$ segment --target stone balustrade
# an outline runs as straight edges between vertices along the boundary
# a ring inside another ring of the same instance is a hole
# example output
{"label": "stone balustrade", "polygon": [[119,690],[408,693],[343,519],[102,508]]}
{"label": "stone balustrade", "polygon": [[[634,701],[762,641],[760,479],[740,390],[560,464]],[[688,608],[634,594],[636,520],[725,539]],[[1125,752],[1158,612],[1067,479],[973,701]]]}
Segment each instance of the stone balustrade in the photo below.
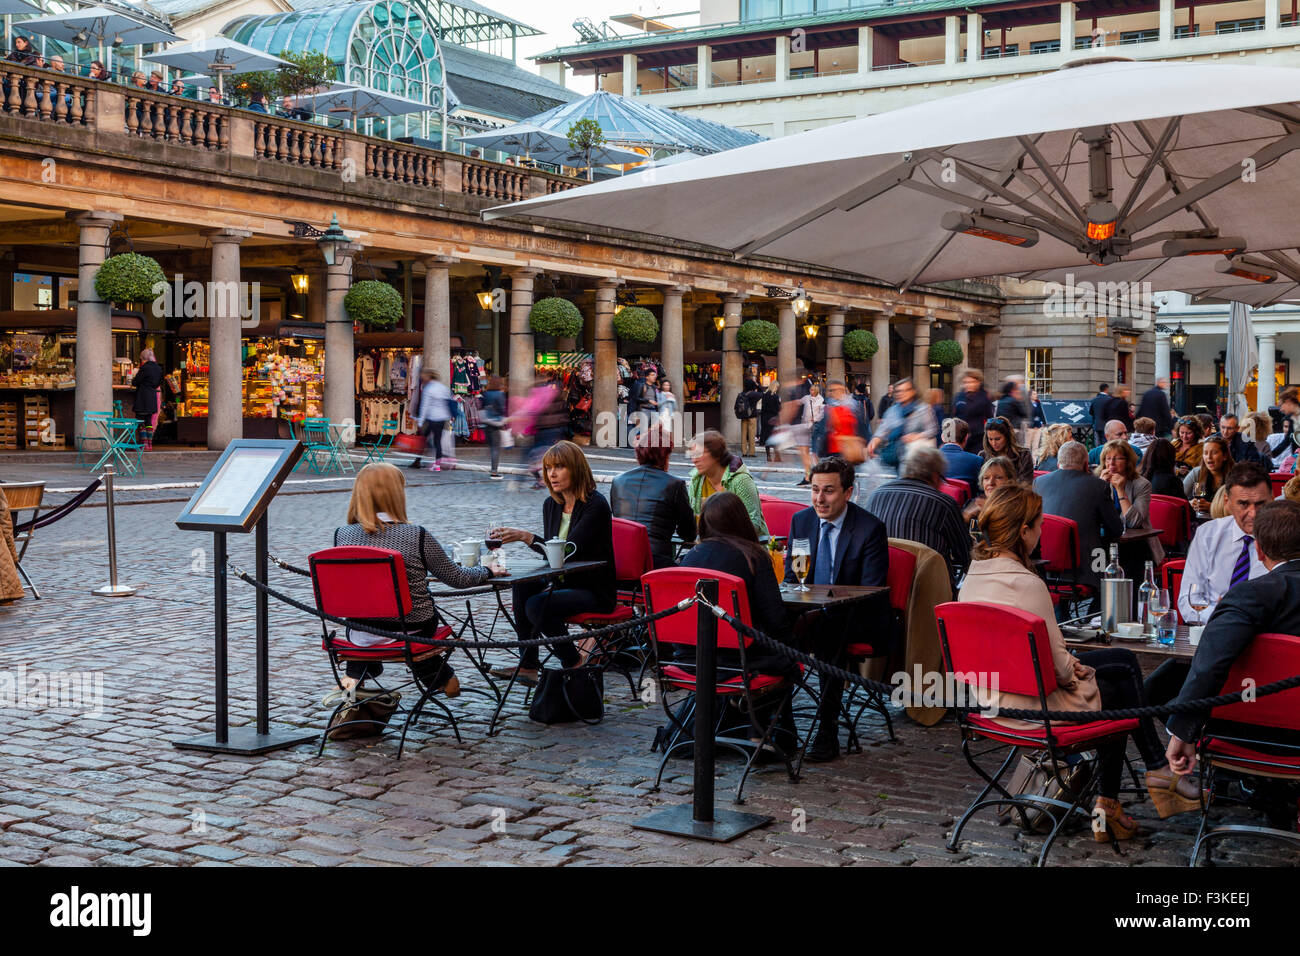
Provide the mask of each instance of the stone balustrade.
{"label": "stone balustrade", "polygon": [[86,126],[93,109],[94,83],[82,80],[74,75],[21,67],[6,62],[0,69],[0,113],[77,126]]}

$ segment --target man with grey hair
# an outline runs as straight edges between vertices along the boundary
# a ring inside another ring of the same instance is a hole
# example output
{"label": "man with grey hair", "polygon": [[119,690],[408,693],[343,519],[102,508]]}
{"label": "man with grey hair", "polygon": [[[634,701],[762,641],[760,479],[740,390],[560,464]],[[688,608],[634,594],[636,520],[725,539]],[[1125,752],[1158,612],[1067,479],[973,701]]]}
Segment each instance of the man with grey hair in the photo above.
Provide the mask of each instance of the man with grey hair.
{"label": "man with grey hair", "polygon": [[1111,420],[1106,423],[1104,430],[1104,441],[1099,443],[1087,455],[1088,463],[1094,467],[1100,463],[1100,458],[1105,442],[1127,440],[1129,431],[1127,426],[1124,422],[1117,420]]}
{"label": "man with grey hair", "polygon": [[1079,442],[1068,442],[1057,452],[1058,470],[1041,476],[1034,481],[1033,489],[1043,498],[1043,513],[1070,519],[1076,522],[1078,528],[1080,557],[1077,582],[1096,592],[1100,581],[1099,570],[1105,567],[1108,543],[1118,541],[1123,532],[1123,522],[1112,501],[1109,485],[1089,472],[1087,452]]}
{"label": "man with grey hair", "polygon": [[883,522],[888,536],[917,542],[933,549],[945,558],[952,579],[969,565],[971,540],[955,500],[941,490],[947,466],[947,459],[938,449],[914,444],[908,450],[901,467],[900,478],[875,489],[867,499],[865,509]]}

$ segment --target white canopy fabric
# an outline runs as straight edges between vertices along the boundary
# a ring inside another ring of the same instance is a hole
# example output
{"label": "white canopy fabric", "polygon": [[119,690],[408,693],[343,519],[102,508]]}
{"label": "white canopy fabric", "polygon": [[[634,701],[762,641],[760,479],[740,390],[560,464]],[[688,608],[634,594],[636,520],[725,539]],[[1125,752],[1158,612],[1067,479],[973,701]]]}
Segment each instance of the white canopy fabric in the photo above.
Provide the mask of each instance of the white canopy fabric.
{"label": "white canopy fabric", "polygon": [[[481,148],[528,156],[542,162],[571,166],[586,166],[586,157],[572,149],[565,134],[525,122],[498,129],[460,137],[461,142]],[[642,154],[606,143],[592,151],[591,160],[592,165],[619,165],[645,162],[649,158]]]}
{"label": "white canopy fabric", "polygon": [[1232,302],[1230,309],[1227,348],[1225,355],[1225,376],[1229,390],[1229,410],[1243,420],[1250,411],[1245,395],[1245,390],[1258,364],[1258,354],[1249,308],[1241,302]]}
{"label": "white canopy fabric", "polygon": [[[642,232],[747,254],[770,255],[856,273],[902,288],[917,283],[1088,266],[1090,254],[1110,260],[1160,259],[1163,240],[1188,235],[1244,236],[1251,251],[1300,247],[1300,218],[1293,213],[1300,175],[1300,70],[1214,63],[1135,62],[1114,58],[1086,61],[1065,69],[643,172],[630,177],[487,210],[484,217],[525,216],[620,228],[634,221]],[[979,214],[1038,231],[1036,245],[1014,245],[942,228],[945,213]],[[1087,238],[1084,211],[1099,188],[1119,212],[1116,237],[1103,248]],[[1201,285],[1232,284],[1214,270],[1214,257],[1197,256],[1192,263],[1213,278]]]}
{"label": "white canopy fabric", "polygon": [[[39,8],[25,0],[0,0],[0,15],[24,15],[41,12]],[[15,34],[21,32],[20,30],[15,30]]]}
{"label": "white canopy fabric", "polygon": [[182,39],[175,34],[120,11],[99,6],[22,21],[20,29],[72,43],[83,30],[91,38],[102,43],[110,43],[119,36],[123,46],[132,47],[146,44],[168,42]]}
{"label": "white canopy fabric", "polygon": [[[177,45],[149,54],[143,58],[172,68],[196,74],[206,74],[210,72],[222,72],[236,74],[275,69],[288,63],[278,57],[222,36],[215,36]],[[220,66],[228,67],[221,71]]]}
{"label": "white canopy fabric", "polygon": [[318,92],[304,94],[296,98],[296,107],[320,114],[333,112],[349,114],[354,118],[384,117],[433,111],[435,107],[431,105],[368,87],[361,87],[345,83],[337,82]]}

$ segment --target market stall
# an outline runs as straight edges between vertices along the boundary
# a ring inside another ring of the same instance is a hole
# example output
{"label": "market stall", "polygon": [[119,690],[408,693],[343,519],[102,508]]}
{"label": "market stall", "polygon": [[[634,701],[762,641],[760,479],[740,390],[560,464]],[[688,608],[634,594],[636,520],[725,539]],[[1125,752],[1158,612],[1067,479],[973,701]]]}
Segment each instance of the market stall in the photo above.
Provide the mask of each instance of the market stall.
{"label": "market stall", "polygon": [[720,387],[722,372],[722,351],[695,351],[685,353],[683,357],[683,380],[680,391],[683,402],[681,410],[686,420],[690,422],[689,431],[693,434],[708,429],[721,430],[722,414],[720,407]]}

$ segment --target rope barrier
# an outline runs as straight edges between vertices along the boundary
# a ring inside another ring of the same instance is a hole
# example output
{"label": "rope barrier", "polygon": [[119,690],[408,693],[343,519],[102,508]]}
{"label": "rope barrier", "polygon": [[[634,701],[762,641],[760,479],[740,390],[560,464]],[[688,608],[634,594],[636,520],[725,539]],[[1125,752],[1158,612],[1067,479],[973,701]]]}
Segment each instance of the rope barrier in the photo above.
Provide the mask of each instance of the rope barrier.
{"label": "rope barrier", "polygon": [[[1243,690],[1235,693],[1164,705],[1091,711],[1062,711],[999,707],[991,716],[1013,719],[1062,721],[1079,723],[1199,713],[1242,701],[1247,691]],[[697,595],[696,599],[706,604],[715,615],[741,633],[770,650],[775,650],[825,675],[836,677],[879,694],[892,695],[896,686],[874,681],[827,663],[795,649],[743,623],[720,607],[703,601]],[[1251,690],[1252,699],[1300,687],[1300,674]],[[992,709],[982,705],[948,705],[959,711],[981,714]]]}
{"label": "rope barrier", "polygon": [[55,523],[65,517],[86,502],[102,484],[102,478],[95,478],[92,483],[67,502],[50,511],[21,523],[15,524],[13,531],[15,535],[43,528]]}
{"label": "rope barrier", "polygon": [[669,608],[651,615],[639,616],[633,620],[601,628],[585,629],[579,634],[555,637],[549,636],[511,641],[484,641],[444,640],[414,636],[408,633],[383,629],[361,621],[325,614],[317,609],[258,581],[234,562],[227,562],[237,577],[280,602],[318,618],[347,627],[354,627],[368,634],[396,641],[417,643],[436,647],[490,649],[516,649],[541,646],[573,640],[602,637],[606,635],[637,629],[651,622],[688,609],[697,601],[694,595]]}

